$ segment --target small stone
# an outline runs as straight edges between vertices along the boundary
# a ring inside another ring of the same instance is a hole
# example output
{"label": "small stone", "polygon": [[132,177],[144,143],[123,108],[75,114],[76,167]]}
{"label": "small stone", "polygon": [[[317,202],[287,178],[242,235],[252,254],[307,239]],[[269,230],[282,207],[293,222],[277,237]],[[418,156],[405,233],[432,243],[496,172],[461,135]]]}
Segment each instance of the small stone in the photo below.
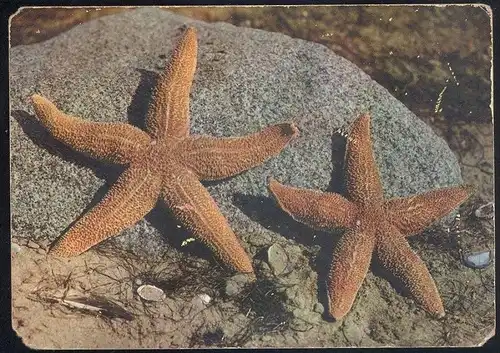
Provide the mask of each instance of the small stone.
{"label": "small stone", "polygon": [[251,282],[253,277],[246,274],[236,274],[227,280],[225,290],[225,294],[228,296],[233,296],[239,293],[244,289],[245,285]]}
{"label": "small stone", "polygon": [[313,299],[313,296],[308,291],[304,289],[306,286],[297,285],[292,286],[294,287],[290,287],[285,290],[285,296],[290,304],[296,307],[301,309],[310,308],[313,302],[318,299]]}
{"label": "small stone", "polygon": [[185,343],[185,337],[182,335],[173,335],[171,338],[171,345],[174,346],[183,346]]}
{"label": "small stone", "polygon": [[302,333],[308,331],[313,328],[315,324],[308,322],[301,317],[299,313],[297,317],[295,312],[295,310],[294,313],[293,313],[295,317],[291,320],[290,324],[290,328],[295,331],[302,331]]}
{"label": "small stone", "polygon": [[477,218],[488,219],[493,219],[494,217],[494,202],[488,202],[475,210],[475,215]]}
{"label": "small stone", "polygon": [[352,324],[345,324],[343,330],[344,337],[348,340],[349,344],[352,345],[357,346],[362,341],[363,337],[363,333],[359,326],[355,324],[351,323]]}
{"label": "small stone", "polygon": [[16,243],[11,243],[11,250],[15,253],[19,253],[21,251],[21,247]]}
{"label": "small stone", "polygon": [[28,240],[27,244],[26,245],[28,248],[33,249],[38,249],[41,247],[38,244],[31,240]]}
{"label": "small stone", "polygon": [[165,297],[165,293],[159,288],[152,285],[141,285],[137,290],[138,295],[143,299],[149,301],[160,301],[164,299]]}
{"label": "small stone", "polygon": [[318,302],[314,305],[313,311],[314,309],[314,312],[321,314],[323,314],[325,309],[324,308],[323,304],[322,304]]}
{"label": "small stone", "polygon": [[265,335],[260,338],[262,342],[268,342],[272,340],[272,337],[267,335]]}
{"label": "small stone", "polygon": [[255,265],[256,269],[259,269],[261,273],[263,273],[267,275],[270,275],[271,273],[271,269],[267,262],[263,261],[256,260]]}
{"label": "small stone", "polygon": [[264,233],[260,234],[258,235],[260,236],[250,236],[248,239],[248,243],[255,246],[263,246],[267,245],[271,242],[271,238],[268,234]]}
{"label": "small stone", "polygon": [[275,276],[277,276],[283,273],[288,264],[288,258],[287,254],[283,248],[278,244],[276,243],[268,248],[267,255],[267,261],[271,268]]}
{"label": "small stone", "polygon": [[491,262],[491,258],[492,258],[490,250],[484,250],[486,251],[477,252],[464,255],[463,260],[466,266],[476,269],[482,269],[487,267]]}
{"label": "small stone", "polygon": [[205,294],[199,294],[195,296],[191,300],[190,304],[186,303],[185,304],[182,308],[181,311],[181,315],[184,316],[188,315],[193,312],[196,313],[200,311],[205,309],[212,299],[209,295]]}
{"label": "small stone", "polygon": [[295,308],[292,313],[296,320],[294,320],[294,321],[296,325],[300,323],[300,327],[315,325],[319,323],[321,319],[320,315],[319,314],[306,309],[303,309]]}

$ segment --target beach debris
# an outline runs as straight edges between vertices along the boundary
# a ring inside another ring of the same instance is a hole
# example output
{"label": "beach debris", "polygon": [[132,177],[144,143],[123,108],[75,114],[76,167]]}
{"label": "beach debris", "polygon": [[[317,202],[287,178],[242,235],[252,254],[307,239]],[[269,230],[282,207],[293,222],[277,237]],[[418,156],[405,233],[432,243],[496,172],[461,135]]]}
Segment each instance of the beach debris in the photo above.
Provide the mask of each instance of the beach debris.
{"label": "beach debris", "polygon": [[495,210],[494,209],[494,202],[489,202],[485,204],[476,209],[474,213],[477,218],[488,219],[493,219]]}
{"label": "beach debris", "polygon": [[163,300],[166,296],[163,290],[155,286],[146,284],[147,285],[141,285],[137,290],[138,295],[143,299],[147,301],[159,301]]}
{"label": "beach debris", "polygon": [[67,297],[61,300],[61,303],[69,307],[91,312],[94,312],[111,319],[116,318],[120,318],[129,321],[133,320],[134,317],[133,314],[114,303],[106,298],[98,296],[94,296],[92,297]]}
{"label": "beach debris", "polygon": [[89,314],[96,315],[110,319],[114,319],[118,318],[130,321],[134,319],[134,315],[132,313],[105,297],[91,294],[87,295],[73,289],[68,288],[66,289],[61,289],[47,293],[39,293],[28,296],[29,299],[38,301],[42,301],[52,303],[59,303],[71,309],[75,309],[81,312]]}

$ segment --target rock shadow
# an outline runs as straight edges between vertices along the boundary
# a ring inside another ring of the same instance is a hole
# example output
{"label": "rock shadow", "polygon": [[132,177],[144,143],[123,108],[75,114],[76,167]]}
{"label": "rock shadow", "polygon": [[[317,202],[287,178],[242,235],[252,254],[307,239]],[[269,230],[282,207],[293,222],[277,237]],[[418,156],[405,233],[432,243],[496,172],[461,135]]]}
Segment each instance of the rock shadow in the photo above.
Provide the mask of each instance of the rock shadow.
{"label": "rock shadow", "polygon": [[140,73],[140,78],[139,83],[134,93],[130,104],[127,110],[127,118],[129,123],[139,128],[144,131],[146,131],[146,119],[149,105],[152,100],[152,93],[160,76],[158,73],[144,69],[136,68],[135,70]]}
{"label": "rock shadow", "polygon": [[123,171],[124,167],[116,164],[100,161],[86,154],[75,151],[66,145],[54,138],[42,124],[38,120],[35,116],[22,110],[15,110],[10,114],[19,124],[22,130],[34,144],[53,155],[58,157],[67,162],[90,169],[100,179],[110,180],[114,182]]}

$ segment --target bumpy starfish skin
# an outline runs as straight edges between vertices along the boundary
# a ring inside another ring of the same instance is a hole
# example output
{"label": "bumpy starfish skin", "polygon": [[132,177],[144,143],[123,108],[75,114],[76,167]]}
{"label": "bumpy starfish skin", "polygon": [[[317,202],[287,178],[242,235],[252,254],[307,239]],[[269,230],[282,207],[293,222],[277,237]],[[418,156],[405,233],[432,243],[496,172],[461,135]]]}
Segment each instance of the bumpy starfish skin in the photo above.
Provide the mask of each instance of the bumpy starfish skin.
{"label": "bumpy starfish skin", "polygon": [[339,227],[348,229],[340,239],[333,251],[332,263],[328,279],[329,314],[337,320],[342,318],[351,309],[356,295],[368,271],[373,253],[379,263],[401,281],[417,303],[430,313],[440,317],[444,315],[444,308],[436,286],[424,263],[410,248],[404,237],[418,233],[440,218],[446,215],[469,197],[473,190],[471,186],[464,185],[456,187],[444,188],[405,198],[384,199],[381,183],[372,148],[370,133],[370,119],[368,115],[363,115],[354,122],[347,143],[345,164],[347,193],[347,199],[338,194],[301,189],[285,186],[273,179],[269,178],[269,188],[281,208],[296,220],[317,229],[334,228]]}
{"label": "bumpy starfish skin", "polygon": [[219,179],[233,176],[259,164],[276,155],[298,134],[298,129],[292,124],[284,123],[268,127],[257,133],[243,137],[231,138],[218,138],[189,135],[189,95],[196,65],[197,42],[195,29],[189,27],[179,42],[165,71],[159,78],[148,113],[146,124],[146,132],[125,123],[103,123],[89,122],[64,114],[53,104],[42,96],[35,94],[32,99],[37,117],[54,137],[78,151],[87,153],[96,158],[126,165],[126,169],[101,202],[83,216],[57,241],[49,253],[65,257],[77,255],[134,224],[151,210],[159,198],[164,201],[178,221],[213,250],[223,262],[238,271],[248,273],[253,272],[251,261],[208,192],[200,183],[200,179]]}

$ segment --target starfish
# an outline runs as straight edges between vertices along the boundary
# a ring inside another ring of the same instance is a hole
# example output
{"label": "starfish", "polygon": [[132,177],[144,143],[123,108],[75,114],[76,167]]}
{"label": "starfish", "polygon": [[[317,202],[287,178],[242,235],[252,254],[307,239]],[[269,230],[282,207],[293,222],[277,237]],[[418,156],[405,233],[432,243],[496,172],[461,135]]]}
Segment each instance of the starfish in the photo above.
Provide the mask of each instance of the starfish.
{"label": "starfish", "polygon": [[317,229],[342,228],[347,229],[333,250],[332,263],[327,280],[328,312],[334,319],[339,320],[349,312],[370,265],[373,254],[380,265],[394,275],[409,292],[416,302],[431,314],[441,318],[444,314],[444,308],[437,287],[424,263],[409,246],[406,237],[419,233],[440,218],[446,215],[469,197],[473,188],[467,185],[437,189],[413,196],[402,198],[385,199],[378,170],[373,153],[370,134],[370,118],[367,114],[355,119],[347,142],[345,161],[347,199],[336,193],[323,192],[286,186],[269,177],[269,188],[281,208],[296,220]]}
{"label": "starfish", "polygon": [[241,137],[222,138],[189,135],[189,96],[196,66],[197,45],[196,30],[189,27],[181,37],[164,72],[159,77],[146,118],[146,132],[126,123],[106,123],[90,122],[63,113],[47,99],[37,94],[31,97],[38,119],[54,137],[76,150],[97,158],[126,166],[125,170],[101,201],[81,218],[54,244],[49,253],[63,257],[78,255],[91,247],[133,225],[155,207],[158,200],[162,200],[181,224],[216,253],[221,260],[231,268],[244,273],[253,273],[251,261],[216,204],[199,180],[217,180],[233,176],[262,163],[269,158],[278,154],[299,131],[294,124],[284,123],[270,126],[259,132]]}

